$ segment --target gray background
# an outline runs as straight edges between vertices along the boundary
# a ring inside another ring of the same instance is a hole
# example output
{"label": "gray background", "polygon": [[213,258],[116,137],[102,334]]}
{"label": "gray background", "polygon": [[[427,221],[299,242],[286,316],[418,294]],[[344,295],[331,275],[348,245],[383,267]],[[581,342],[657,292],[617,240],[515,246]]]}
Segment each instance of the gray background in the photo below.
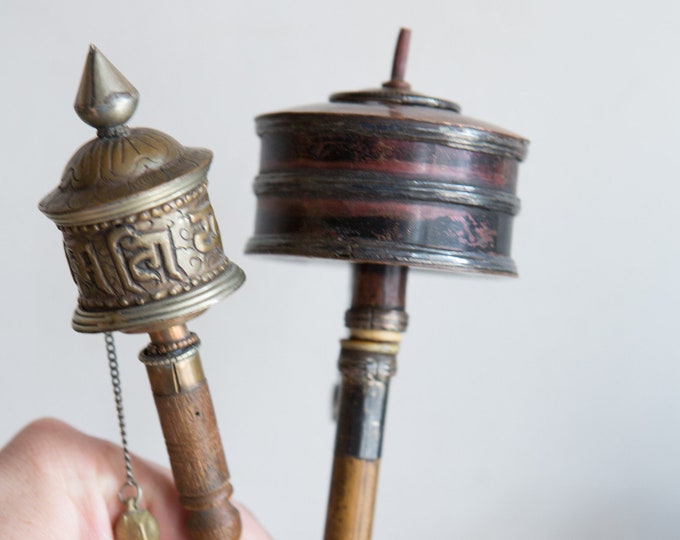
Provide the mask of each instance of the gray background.
{"label": "gray background", "polygon": [[[190,325],[204,340],[203,354],[238,499],[248,504],[277,538],[321,538],[335,427],[330,420],[330,398],[349,289],[349,267],[341,263],[281,261],[242,254],[255,217],[251,181],[257,171],[259,146],[252,119],[258,113],[325,100],[334,91],[371,87],[387,79],[398,26],[414,29],[407,78],[417,90],[461,102],[464,113],[505,127],[532,139],[527,161],[520,168],[519,194],[524,206],[516,222],[513,253],[522,274],[518,280],[468,278],[433,272],[412,272],[408,295],[411,320],[391,394],[374,538],[559,539],[668,539],[680,537],[680,369],[677,350],[678,264],[677,224],[680,73],[677,68],[679,3],[668,1],[455,1],[240,2],[63,2],[4,0],[0,6],[2,222],[2,389],[0,393],[0,443],[34,417],[57,416],[90,433],[117,441],[117,429],[102,336],[77,335],[69,327],[76,296],[56,228],[35,209],[39,199],[57,185],[68,157],[95,133],[71,109],[89,42],[95,43],[141,91],[141,103],[131,124],[162,129],[188,145],[214,149],[210,191],[228,255],[245,269],[249,279],[242,289]],[[135,452],[163,463],[167,460],[144,369],[135,356],[147,341],[143,335],[118,337],[131,445]]]}

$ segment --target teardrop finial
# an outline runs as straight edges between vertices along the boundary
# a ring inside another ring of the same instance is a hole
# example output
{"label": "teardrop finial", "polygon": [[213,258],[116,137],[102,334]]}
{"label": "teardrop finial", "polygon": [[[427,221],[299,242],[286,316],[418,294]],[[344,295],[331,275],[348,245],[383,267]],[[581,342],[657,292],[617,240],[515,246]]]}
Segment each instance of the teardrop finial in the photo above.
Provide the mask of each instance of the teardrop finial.
{"label": "teardrop finial", "polygon": [[90,45],[81,80],[74,105],[75,110],[81,119],[88,124],[100,130],[100,134],[115,132],[115,128],[124,124],[133,114],[137,106],[139,95],[137,90],[121,73],[94,45]]}

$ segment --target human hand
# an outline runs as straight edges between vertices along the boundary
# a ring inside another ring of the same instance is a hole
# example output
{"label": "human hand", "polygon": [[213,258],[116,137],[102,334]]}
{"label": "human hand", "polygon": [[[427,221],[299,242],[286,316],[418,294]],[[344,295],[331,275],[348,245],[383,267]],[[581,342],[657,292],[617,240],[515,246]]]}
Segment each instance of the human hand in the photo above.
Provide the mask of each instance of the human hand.
{"label": "human hand", "polygon": [[[121,448],[109,442],[88,436],[57,420],[46,419],[37,421],[27,426],[0,451],[0,539],[61,540],[113,540],[113,524],[124,509],[118,498],[118,492],[125,478]],[[182,521],[183,513],[173,481],[168,470],[135,456],[133,463],[135,476],[143,490],[141,506],[153,514],[159,524],[162,540],[187,540]],[[241,540],[271,540],[271,538],[244,507],[236,504],[241,515],[243,529]]]}

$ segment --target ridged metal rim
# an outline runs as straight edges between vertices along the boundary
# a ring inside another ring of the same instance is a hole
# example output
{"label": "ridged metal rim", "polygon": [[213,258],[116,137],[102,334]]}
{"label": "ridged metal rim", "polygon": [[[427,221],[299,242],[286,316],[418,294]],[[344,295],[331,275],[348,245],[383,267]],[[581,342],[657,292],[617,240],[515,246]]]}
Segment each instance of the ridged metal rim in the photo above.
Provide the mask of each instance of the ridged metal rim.
{"label": "ridged metal rim", "polygon": [[[466,273],[478,273],[514,276],[518,275],[516,265],[510,257],[498,255],[486,256],[478,253],[460,252],[416,245],[399,245],[366,239],[349,241],[345,243],[329,240],[311,240],[295,234],[260,234],[251,238],[246,247],[246,254],[288,255],[349,261],[357,263],[365,263],[386,264],[452,271]],[[304,245],[304,250],[300,249],[299,245]]]}
{"label": "ridged metal rim", "polygon": [[432,143],[465,150],[476,151],[513,158],[521,162],[527,154],[528,140],[474,127],[451,124],[439,124],[410,119],[381,118],[369,115],[339,115],[326,113],[300,112],[283,112],[259,116],[256,120],[257,135],[262,136],[268,133],[308,132],[312,135],[334,133],[353,134],[372,137],[389,138]]}
{"label": "ridged metal rim", "polygon": [[407,90],[400,90],[388,88],[382,88],[359,91],[340,92],[330,95],[330,102],[349,103],[385,103],[410,106],[422,106],[452,111],[456,113],[460,113],[461,109],[460,104],[450,101]]}
{"label": "ridged metal rim", "polygon": [[136,306],[108,311],[87,311],[79,306],[74,313],[72,324],[74,330],[85,333],[94,333],[112,331],[121,331],[130,333],[147,332],[170,320],[177,319],[187,320],[198,315],[239,288],[245,280],[245,275],[242,269],[230,261],[224,271],[209,283],[183,294],[170,297],[144,305]]}
{"label": "ridged metal rim", "polygon": [[278,197],[316,195],[346,199],[374,199],[409,200],[437,204],[457,204],[516,215],[521,207],[520,199],[513,193],[475,186],[442,182],[405,176],[394,182],[394,175],[390,175],[390,185],[385,185],[384,176],[377,173],[362,173],[355,171],[352,177],[336,173],[321,174],[316,172],[264,173],[256,177],[253,188],[257,197],[270,195]]}

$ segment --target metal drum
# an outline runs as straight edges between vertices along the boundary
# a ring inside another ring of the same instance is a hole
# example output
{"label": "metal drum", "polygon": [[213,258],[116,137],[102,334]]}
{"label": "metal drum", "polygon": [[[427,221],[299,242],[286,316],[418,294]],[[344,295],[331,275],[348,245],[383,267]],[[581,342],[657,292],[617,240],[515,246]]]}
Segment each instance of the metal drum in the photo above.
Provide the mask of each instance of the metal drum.
{"label": "metal drum", "polygon": [[510,255],[513,216],[520,210],[516,190],[518,163],[525,157],[528,141],[515,134],[460,114],[460,107],[455,103],[412,92],[398,71],[381,89],[333,94],[328,104],[307,106],[258,116],[257,131],[262,140],[260,171],[253,186],[258,199],[255,233],[247,245],[247,252],[294,255],[348,260],[356,262],[405,265],[447,270],[515,275],[517,269]]}

